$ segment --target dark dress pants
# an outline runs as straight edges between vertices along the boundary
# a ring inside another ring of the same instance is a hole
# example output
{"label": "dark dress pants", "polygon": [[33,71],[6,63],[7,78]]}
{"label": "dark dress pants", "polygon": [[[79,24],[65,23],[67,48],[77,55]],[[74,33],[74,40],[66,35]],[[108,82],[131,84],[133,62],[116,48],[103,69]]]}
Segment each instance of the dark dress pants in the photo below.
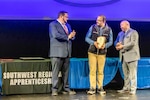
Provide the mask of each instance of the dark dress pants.
{"label": "dark dress pants", "polygon": [[[53,57],[52,59],[51,57],[52,71],[52,92],[58,92],[58,88],[62,85],[62,89],[61,90],[65,91],[69,91],[68,79],[69,73],[69,65],[70,61],[69,58],[65,58]],[[63,83],[59,84],[59,78],[60,80],[59,76],[59,72],[61,71],[61,82]]]}

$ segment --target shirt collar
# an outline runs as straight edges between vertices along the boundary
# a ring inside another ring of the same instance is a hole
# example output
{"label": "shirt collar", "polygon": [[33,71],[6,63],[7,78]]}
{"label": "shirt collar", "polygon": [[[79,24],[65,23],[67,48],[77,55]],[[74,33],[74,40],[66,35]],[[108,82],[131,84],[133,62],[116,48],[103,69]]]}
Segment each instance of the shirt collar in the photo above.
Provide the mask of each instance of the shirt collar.
{"label": "shirt collar", "polygon": [[62,26],[66,24],[61,22],[58,20],[58,19],[57,20]]}
{"label": "shirt collar", "polygon": [[124,33],[128,33],[130,31],[130,27],[129,29],[124,32]]}

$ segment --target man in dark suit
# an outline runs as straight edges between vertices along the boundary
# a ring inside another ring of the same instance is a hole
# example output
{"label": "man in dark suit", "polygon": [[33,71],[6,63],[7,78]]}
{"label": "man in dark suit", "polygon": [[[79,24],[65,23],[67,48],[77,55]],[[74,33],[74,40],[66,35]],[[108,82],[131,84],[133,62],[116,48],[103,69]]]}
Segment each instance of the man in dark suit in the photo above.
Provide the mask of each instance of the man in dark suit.
{"label": "man in dark suit", "polygon": [[131,28],[130,29],[130,24],[127,20],[123,20],[122,22],[121,20],[120,27],[122,31],[120,32],[119,33],[114,43],[114,44],[116,48],[116,50],[119,50],[120,54],[120,60],[122,61],[122,65],[124,76],[124,85],[122,90],[118,90],[117,92],[122,93],[128,92],[132,95],[134,95],[136,93],[137,85],[137,70],[138,60],[140,59],[139,42],[139,36],[137,31]]}
{"label": "man in dark suit", "polygon": [[71,26],[67,23],[68,17],[68,13],[65,11],[60,11],[58,15],[58,19],[54,21],[51,22],[49,26],[50,45],[50,53],[49,57],[51,58],[52,70],[52,95],[56,96],[57,94],[58,96],[58,89],[59,71],[61,71],[62,77],[62,85],[63,83],[62,90],[64,92],[61,92],[65,94],[67,93],[71,94],[75,94],[75,92],[70,90],[69,88],[68,81],[69,66],[70,62],[71,52],[72,44],[71,39],[72,41],[75,37],[76,32],[73,30],[72,32]]}

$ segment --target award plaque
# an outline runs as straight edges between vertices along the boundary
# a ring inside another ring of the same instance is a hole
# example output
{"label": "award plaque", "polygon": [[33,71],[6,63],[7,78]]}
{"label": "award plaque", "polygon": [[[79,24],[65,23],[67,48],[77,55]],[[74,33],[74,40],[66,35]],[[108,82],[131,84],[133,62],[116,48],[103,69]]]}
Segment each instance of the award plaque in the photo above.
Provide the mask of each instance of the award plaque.
{"label": "award plaque", "polygon": [[99,36],[97,39],[98,47],[100,48],[105,44],[106,38],[103,36]]}

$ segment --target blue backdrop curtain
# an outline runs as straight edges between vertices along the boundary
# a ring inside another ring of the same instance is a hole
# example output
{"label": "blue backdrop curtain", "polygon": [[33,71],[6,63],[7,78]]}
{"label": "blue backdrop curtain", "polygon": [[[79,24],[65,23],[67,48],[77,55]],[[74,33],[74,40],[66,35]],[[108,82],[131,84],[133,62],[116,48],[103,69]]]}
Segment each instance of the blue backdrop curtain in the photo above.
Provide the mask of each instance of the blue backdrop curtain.
{"label": "blue backdrop curtain", "polygon": [[[86,58],[72,58],[70,64],[70,76],[69,74],[70,78],[69,79],[70,87],[73,88],[81,89],[88,88],[90,87],[89,80],[89,70],[88,59]],[[103,84],[104,86],[111,82],[112,80],[115,76],[117,72],[118,68],[117,63],[118,65],[118,58],[106,58],[106,61],[104,71],[104,82]]]}

